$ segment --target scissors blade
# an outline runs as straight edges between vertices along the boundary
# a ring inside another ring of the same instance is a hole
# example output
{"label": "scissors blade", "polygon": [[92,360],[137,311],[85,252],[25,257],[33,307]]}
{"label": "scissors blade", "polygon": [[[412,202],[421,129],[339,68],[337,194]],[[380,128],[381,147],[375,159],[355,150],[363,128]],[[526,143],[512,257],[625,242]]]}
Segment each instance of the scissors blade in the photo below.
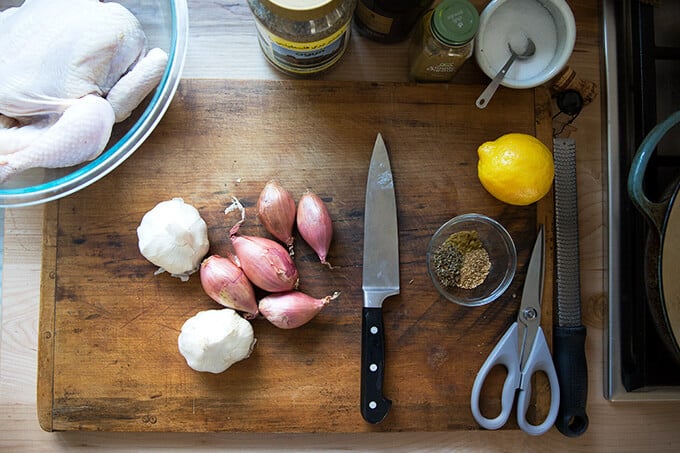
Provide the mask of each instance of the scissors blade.
{"label": "scissors blade", "polygon": [[541,300],[543,291],[545,263],[545,243],[543,226],[541,226],[533,249],[529,263],[522,295],[520,309],[518,316],[518,336],[521,360],[519,369],[524,370],[527,359],[532,349],[541,320]]}

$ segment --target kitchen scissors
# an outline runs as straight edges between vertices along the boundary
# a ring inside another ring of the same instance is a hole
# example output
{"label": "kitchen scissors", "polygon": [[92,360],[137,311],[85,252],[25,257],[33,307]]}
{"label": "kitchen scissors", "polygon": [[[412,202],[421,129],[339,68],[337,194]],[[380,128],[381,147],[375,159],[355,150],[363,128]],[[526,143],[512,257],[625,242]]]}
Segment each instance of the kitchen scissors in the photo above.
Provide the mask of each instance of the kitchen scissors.
{"label": "kitchen scissors", "polygon": [[[512,410],[516,391],[518,394],[517,420],[520,428],[530,435],[539,435],[548,431],[555,421],[558,412],[560,401],[559,384],[553,360],[540,324],[541,314],[540,302],[543,289],[545,252],[544,230],[541,225],[530,259],[517,319],[510,327],[494,348],[480,369],[474,382],[471,397],[471,407],[474,418],[485,429],[498,429],[506,423]],[[504,382],[501,397],[501,413],[491,420],[482,415],[479,406],[481,392],[485,380],[492,369],[498,365],[503,365],[507,370],[507,376]],[[551,392],[550,408],[547,416],[541,424],[533,425],[527,421],[526,415],[531,399],[532,388],[531,381],[533,375],[540,370],[547,375]]]}

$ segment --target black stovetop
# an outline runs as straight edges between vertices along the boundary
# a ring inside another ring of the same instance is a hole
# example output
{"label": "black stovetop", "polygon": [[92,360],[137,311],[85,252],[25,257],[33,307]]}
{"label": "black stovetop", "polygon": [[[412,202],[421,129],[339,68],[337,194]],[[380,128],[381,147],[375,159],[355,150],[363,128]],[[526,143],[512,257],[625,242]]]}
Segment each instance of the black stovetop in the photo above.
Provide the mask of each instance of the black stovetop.
{"label": "black stovetop", "polygon": [[[620,223],[609,227],[620,232],[618,242],[610,243],[610,247],[618,246],[620,273],[618,293],[619,300],[610,300],[609,304],[618,304],[621,324],[608,329],[620,329],[620,365],[621,379],[626,391],[630,392],[666,386],[680,386],[680,365],[671,351],[667,350],[658,334],[658,328],[651,316],[647,303],[644,262],[648,224],[631,203],[625,187],[631,162],[641,142],[654,126],[680,108],[680,27],[677,19],[680,15],[680,2],[663,0],[653,5],[635,0],[613,1],[616,20],[617,64],[618,77],[619,155],[620,162],[618,179],[622,184],[619,202]],[[648,166],[645,178],[645,192],[651,200],[660,201],[664,191],[680,173],[680,133],[674,131],[662,141]]]}

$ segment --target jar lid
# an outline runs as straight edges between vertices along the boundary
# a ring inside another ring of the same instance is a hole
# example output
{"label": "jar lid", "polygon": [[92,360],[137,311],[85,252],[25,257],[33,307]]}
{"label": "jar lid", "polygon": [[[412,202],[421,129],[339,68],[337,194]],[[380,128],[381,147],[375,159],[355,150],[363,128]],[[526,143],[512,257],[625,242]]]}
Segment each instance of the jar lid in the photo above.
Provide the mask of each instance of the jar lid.
{"label": "jar lid", "polygon": [[443,0],[435,9],[432,16],[432,28],[436,37],[444,43],[450,45],[462,45],[472,40],[477,32],[479,24],[479,14],[473,5],[467,0]]}
{"label": "jar lid", "polygon": [[321,18],[328,14],[342,3],[342,0],[261,0],[261,3],[275,14],[290,20],[299,21],[307,21]]}

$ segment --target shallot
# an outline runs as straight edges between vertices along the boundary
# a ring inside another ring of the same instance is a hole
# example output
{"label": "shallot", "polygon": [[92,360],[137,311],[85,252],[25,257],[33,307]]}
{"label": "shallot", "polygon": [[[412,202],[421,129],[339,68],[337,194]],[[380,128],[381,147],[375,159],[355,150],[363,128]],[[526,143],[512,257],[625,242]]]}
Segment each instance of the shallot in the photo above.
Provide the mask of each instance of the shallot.
{"label": "shallot", "polygon": [[236,265],[231,259],[216,255],[212,255],[201,262],[200,273],[200,278],[203,289],[213,300],[224,306],[244,313],[245,319],[254,319],[258,313],[258,309],[253,287],[241,268]]}
{"label": "shallot", "polygon": [[273,292],[281,292],[291,290],[297,287],[299,278],[297,269],[289,253],[277,242],[267,238],[242,235],[238,232],[241,222],[238,222],[230,231],[230,238],[241,267],[250,281],[256,286],[266,291]]}
{"label": "shallot", "polygon": [[331,267],[326,259],[332,239],[333,229],[331,217],[326,206],[319,196],[309,190],[303,194],[298,203],[296,220],[298,230],[303,239],[309,244],[319,257],[322,263]]}
{"label": "shallot", "polygon": [[296,205],[294,200],[288,191],[275,180],[271,180],[266,184],[259,197],[257,202],[258,214],[260,220],[269,233],[282,242],[292,251],[292,247],[294,239],[292,234],[295,221]]}
{"label": "shallot", "polygon": [[299,291],[294,290],[281,293],[272,294],[263,298],[260,302],[259,307],[260,313],[269,321],[277,327],[284,329],[291,329],[299,327],[305,324],[314,318],[321,310],[326,305],[332,300],[338,298],[340,293],[336,292],[331,295],[318,299]]}

